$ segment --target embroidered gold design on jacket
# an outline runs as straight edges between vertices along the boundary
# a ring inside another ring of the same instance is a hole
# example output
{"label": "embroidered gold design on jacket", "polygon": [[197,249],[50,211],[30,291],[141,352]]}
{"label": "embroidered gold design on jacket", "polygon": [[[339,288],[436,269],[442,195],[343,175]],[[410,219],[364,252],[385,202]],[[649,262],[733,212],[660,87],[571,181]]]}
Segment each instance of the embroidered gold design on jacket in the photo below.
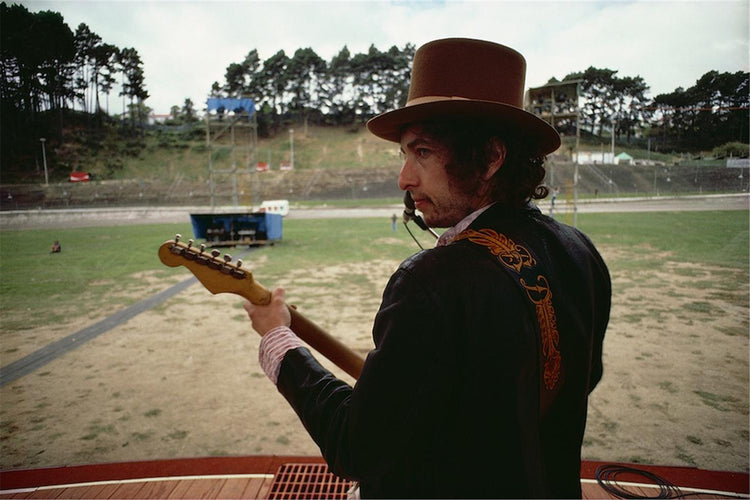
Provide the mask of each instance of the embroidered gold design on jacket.
{"label": "embroidered gold design on jacket", "polygon": [[536,285],[528,285],[522,277],[519,281],[526,291],[529,299],[535,306],[537,318],[541,332],[542,352],[545,358],[544,378],[545,388],[552,389],[556,384],[559,376],[561,361],[561,357],[557,347],[559,343],[559,335],[555,313],[552,303],[552,293],[547,280],[543,275],[538,275]]}
{"label": "embroidered gold design on jacket", "polygon": [[[542,274],[538,274],[535,283],[530,284],[522,277],[518,277],[520,285],[525,289],[528,298],[535,308],[537,319],[541,334],[542,353],[544,357],[544,385],[548,390],[552,390],[558,382],[561,366],[561,356],[558,349],[559,337],[556,317],[552,302],[552,292],[547,279]],[[519,275],[525,268],[531,272],[537,264],[536,260],[526,248],[506,236],[491,229],[484,229],[477,231],[469,229],[464,231],[456,237],[456,241],[466,239],[486,247],[493,255],[497,256],[501,263]]]}
{"label": "embroidered gold design on jacket", "polygon": [[508,237],[491,229],[484,229],[480,231],[470,230],[466,230],[459,235],[455,240],[467,238],[474,243],[480,244],[488,248],[492,254],[498,257],[504,265],[512,269],[518,273],[524,267],[532,268],[536,263],[536,261],[525,247],[516,244]]}

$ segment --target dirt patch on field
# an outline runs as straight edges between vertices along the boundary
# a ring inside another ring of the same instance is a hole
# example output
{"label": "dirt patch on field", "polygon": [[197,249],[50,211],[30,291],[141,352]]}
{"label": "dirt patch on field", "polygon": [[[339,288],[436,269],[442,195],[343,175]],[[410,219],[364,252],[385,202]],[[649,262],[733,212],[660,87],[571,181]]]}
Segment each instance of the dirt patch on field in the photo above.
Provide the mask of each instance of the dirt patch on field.
{"label": "dirt patch on field", "polygon": [[[215,455],[284,454],[320,454],[295,415],[257,366],[258,337],[253,333],[238,296],[212,295],[196,284],[175,297],[75,349],[37,371],[1,388],[0,466],[4,469],[98,462]],[[614,295],[612,318],[605,345],[605,377],[592,396],[583,454],[586,459],[690,465],[711,469],[748,470],[748,276],[744,271],[669,261],[669,255],[647,257],[660,262],[651,269],[613,271]],[[383,288],[398,262],[378,261],[365,266],[344,265],[293,272],[280,285],[288,289],[288,301],[314,321],[363,355],[372,347],[370,330]],[[644,251],[601,248],[606,259],[637,261]],[[53,337],[62,337],[86,326],[83,320],[56,326]],[[51,338],[48,328],[16,334],[37,339]],[[17,342],[25,353],[33,347],[8,334],[3,342]],[[256,275],[262,276],[262,264],[256,265]],[[349,378],[331,366],[343,379]]]}

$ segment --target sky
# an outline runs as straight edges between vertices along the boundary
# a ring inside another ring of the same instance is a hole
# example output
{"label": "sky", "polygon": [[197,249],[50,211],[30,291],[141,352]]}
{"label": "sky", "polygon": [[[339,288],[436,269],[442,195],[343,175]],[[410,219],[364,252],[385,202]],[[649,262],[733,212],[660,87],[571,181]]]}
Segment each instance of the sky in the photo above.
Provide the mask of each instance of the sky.
{"label": "sky", "polygon": [[[750,15],[750,1],[693,0],[689,1],[506,0],[484,1],[450,0],[390,1],[360,0],[319,1],[183,0],[5,0],[8,4],[21,3],[31,11],[50,10],[60,12],[73,32],[83,22],[106,43],[137,49],[142,59],[149,98],[145,101],[155,114],[168,114],[173,105],[181,106],[187,97],[202,111],[213,82],[223,83],[226,69],[231,63],[241,63],[248,52],[256,48],[262,61],[283,49],[290,58],[297,49],[310,47],[327,62],[346,45],[352,54],[367,51],[372,44],[383,52],[394,45],[403,48],[408,42],[417,46],[437,38],[466,37],[488,40],[507,45],[521,52],[527,60],[526,88],[544,85],[552,76],[558,79],[591,66],[618,70],[617,76],[641,76],[650,88],[649,97],[691,86],[707,71],[732,72],[749,70],[748,22]],[[120,102],[114,94],[110,98],[110,113],[120,112],[112,102]]]}

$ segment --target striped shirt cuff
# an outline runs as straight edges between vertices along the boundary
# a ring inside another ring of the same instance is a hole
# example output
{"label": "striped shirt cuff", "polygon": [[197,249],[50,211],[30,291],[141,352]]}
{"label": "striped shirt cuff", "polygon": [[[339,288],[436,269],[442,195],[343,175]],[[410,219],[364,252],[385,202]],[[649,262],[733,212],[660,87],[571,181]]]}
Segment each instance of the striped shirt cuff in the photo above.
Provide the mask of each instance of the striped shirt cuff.
{"label": "striped shirt cuff", "polygon": [[260,365],[267,376],[275,385],[277,384],[281,363],[286,353],[290,350],[303,346],[301,341],[287,326],[281,326],[268,331],[261,339],[259,349],[259,359]]}

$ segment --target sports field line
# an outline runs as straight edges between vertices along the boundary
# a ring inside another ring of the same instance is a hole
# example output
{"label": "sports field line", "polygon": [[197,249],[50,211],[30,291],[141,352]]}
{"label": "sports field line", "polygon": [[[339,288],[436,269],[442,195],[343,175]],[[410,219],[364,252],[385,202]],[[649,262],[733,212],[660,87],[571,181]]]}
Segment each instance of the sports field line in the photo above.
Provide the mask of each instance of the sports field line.
{"label": "sports field line", "polygon": [[[162,291],[113,314],[98,322],[81,330],[49,344],[6,366],[0,367],[0,388],[32,372],[92,339],[126,322],[136,316],[160,304],[198,282],[197,278],[192,276]],[[238,257],[243,258],[255,248],[251,248]]]}
{"label": "sports field line", "polygon": [[198,281],[192,276],[167,289],[115,313],[92,325],[47,345],[16,361],[0,368],[0,388],[32,372],[92,339],[126,322],[136,316],[158,305],[181,292]]}

